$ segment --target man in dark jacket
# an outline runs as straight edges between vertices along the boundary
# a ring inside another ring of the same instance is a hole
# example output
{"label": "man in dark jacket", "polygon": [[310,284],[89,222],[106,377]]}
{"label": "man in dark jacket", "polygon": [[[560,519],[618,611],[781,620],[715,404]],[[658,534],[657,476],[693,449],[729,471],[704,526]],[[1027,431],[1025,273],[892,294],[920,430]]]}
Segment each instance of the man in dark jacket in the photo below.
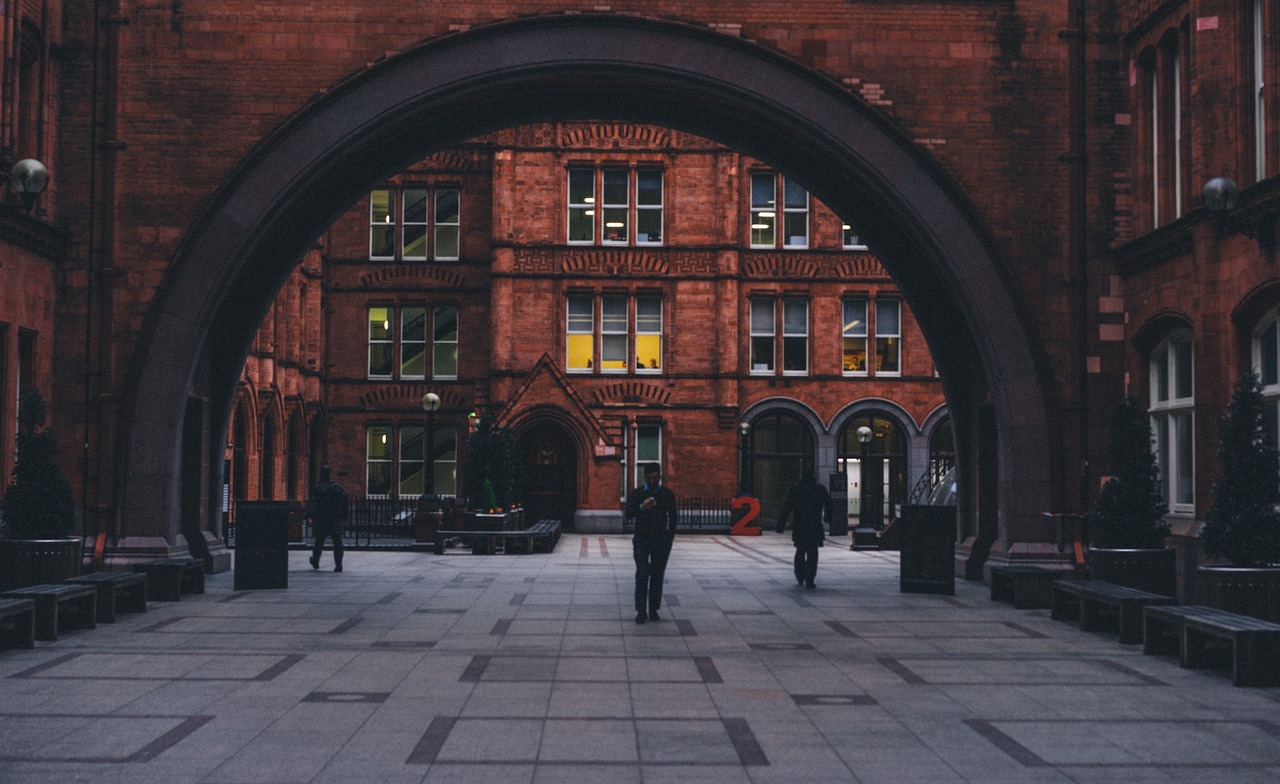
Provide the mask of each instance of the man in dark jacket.
{"label": "man in dark jacket", "polygon": [[318,569],[321,556],[326,538],[332,538],[335,572],[343,572],[343,525],[348,515],[348,496],[341,486],[332,480],[330,466],[323,466],[320,470],[320,483],[311,488],[308,505],[308,517],[313,521],[314,547],[310,562],[313,569]]}
{"label": "man in dark jacket", "polygon": [[783,533],[789,515],[794,514],[792,537],[796,550],[794,567],[797,584],[814,589],[819,549],[823,545],[825,538],[823,515],[829,520],[833,517],[832,499],[827,489],[817,482],[812,469],[807,468],[803,471],[800,481],[791,488],[780,514],[776,529],[777,533]]}
{"label": "man in dark jacket", "polygon": [[677,521],[676,500],[672,491],[661,484],[661,467],[652,462],[644,468],[645,483],[630,493],[627,500],[625,513],[634,523],[633,554],[636,566],[635,589],[636,624],[642,624],[649,620],[661,620],[658,611],[661,604],[664,574],[673,543]]}

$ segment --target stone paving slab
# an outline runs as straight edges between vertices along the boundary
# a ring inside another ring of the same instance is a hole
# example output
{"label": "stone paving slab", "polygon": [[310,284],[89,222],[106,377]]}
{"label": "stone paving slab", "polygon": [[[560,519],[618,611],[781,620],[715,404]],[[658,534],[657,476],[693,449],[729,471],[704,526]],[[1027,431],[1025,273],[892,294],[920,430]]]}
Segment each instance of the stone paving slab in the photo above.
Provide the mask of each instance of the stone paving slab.
{"label": "stone paving slab", "polygon": [[663,621],[636,626],[630,606],[633,566],[626,537],[565,535],[554,553],[514,557],[349,552],[343,574],[309,569],[304,552],[291,553],[289,590],[233,591],[231,573],[210,576],[206,592],[27,650],[0,652],[0,784],[35,782],[269,784],[629,782],[699,784],[794,782],[1046,782],[1280,782],[1280,689],[1236,689],[1224,672],[1182,670],[1171,657],[1142,657],[1140,649],[1051,620],[1046,610],[1019,610],[988,600],[986,586],[958,581],[955,597],[900,594],[896,554],[824,548],[816,591],[793,586],[790,539],[768,533],[746,541],[713,536],[679,538],[670,561]]}

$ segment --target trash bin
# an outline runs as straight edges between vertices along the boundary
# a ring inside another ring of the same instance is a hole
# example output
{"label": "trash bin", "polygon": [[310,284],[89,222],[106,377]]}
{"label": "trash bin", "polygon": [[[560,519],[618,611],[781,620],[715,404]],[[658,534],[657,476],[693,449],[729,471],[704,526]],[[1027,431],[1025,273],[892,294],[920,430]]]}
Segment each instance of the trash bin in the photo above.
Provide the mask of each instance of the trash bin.
{"label": "trash bin", "polygon": [[902,505],[898,524],[901,528],[900,577],[900,591],[904,593],[920,593],[954,595],[955,563],[956,509],[954,505],[936,506]]}
{"label": "trash bin", "polygon": [[233,584],[234,590],[269,589],[288,588],[288,548],[291,501],[248,501],[238,503],[236,509],[236,540]]}

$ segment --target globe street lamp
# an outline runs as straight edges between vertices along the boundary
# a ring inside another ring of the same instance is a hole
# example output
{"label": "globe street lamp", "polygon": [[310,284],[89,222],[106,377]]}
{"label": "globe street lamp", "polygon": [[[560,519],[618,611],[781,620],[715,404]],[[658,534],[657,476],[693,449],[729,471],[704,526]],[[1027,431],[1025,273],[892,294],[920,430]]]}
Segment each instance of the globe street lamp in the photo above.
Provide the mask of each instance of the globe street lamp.
{"label": "globe street lamp", "polygon": [[24,159],[15,163],[12,167],[9,174],[9,182],[14,191],[21,197],[25,210],[29,212],[33,207],[40,194],[46,189],[49,179],[49,173],[46,167],[36,159]]}
{"label": "globe street lamp", "polygon": [[426,442],[425,446],[427,458],[426,471],[427,475],[425,485],[424,496],[435,497],[434,458],[434,424],[435,412],[440,408],[441,402],[440,396],[432,391],[423,395],[421,402],[422,407],[427,413],[427,419]]}
{"label": "globe street lamp", "polygon": [[739,465],[740,474],[739,495],[746,495],[750,493],[749,469],[748,464],[748,443],[751,427],[750,422],[744,421],[739,424],[740,441],[739,442],[739,454],[740,458]]}
{"label": "globe street lamp", "polygon": [[874,547],[878,544],[876,531],[870,524],[871,517],[868,507],[875,495],[868,492],[871,473],[868,469],[869,448],[874,436],[873,430],[865,425],[857,428],[855,435],[860,445],[859,490],[859,521],[854,533],[852,550],[863,546]]}

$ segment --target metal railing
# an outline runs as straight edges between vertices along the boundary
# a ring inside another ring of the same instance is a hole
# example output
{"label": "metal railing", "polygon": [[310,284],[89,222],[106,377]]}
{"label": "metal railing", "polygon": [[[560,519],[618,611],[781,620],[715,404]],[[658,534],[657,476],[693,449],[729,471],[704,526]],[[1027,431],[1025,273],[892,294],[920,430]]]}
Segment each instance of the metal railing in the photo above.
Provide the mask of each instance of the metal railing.
{"label": "metal railing", "polygon": [[[695,496],[677,497],[677,533],[727,533],[732,525],[731,498],[710,498]],[[634,532],[634,520],[624,517],[624,531],[630,533]]]}

